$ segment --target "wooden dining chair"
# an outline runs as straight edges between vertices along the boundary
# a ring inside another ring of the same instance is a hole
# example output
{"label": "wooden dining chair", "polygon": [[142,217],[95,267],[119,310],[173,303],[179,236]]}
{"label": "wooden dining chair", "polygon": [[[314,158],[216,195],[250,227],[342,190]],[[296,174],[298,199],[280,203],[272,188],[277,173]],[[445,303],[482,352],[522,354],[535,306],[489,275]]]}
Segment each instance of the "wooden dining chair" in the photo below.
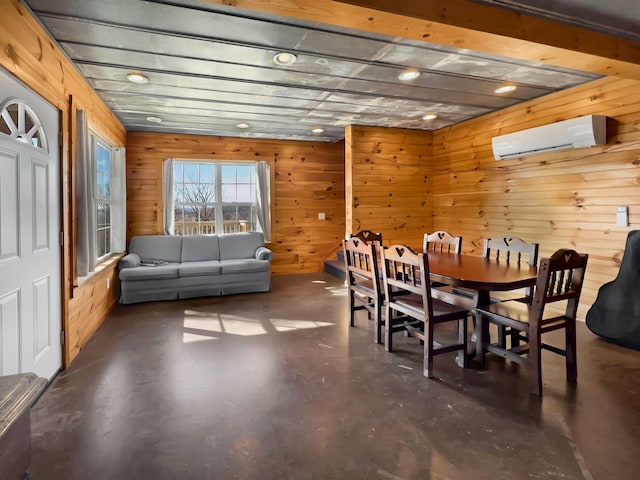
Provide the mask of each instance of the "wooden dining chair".
{"label": "wooden dining chair", "polygon": [[455,237],[445,231],[437,231],[430,234],[424,234],[423,241],[423,252],[435,251],[436,252],[461,253],[462,237]]}
{"label": "wooden dining chair", "polygon": [[[480,363],[484,365],[485,352],[491,352],[516,362],[526,364],[531,376],[531,392],[542,396],[541,360],[541,350],[545,349],[566,357],[566,374],[568,380],[574,382],[577,378],[576,339],[576,315],[588,258],[588,254],[581,254],[569,249],[562,249],[557,251],[549,258],[542,259],[539,266],[537,280],[534,288],[532,304],[513,300],[475,307],[474,312],[477,316],[476,333],[480,338],[481,347],[475,352]],[[523,334],[527,342],[507,348],[498,344],[491,344],[489,340],[489,323],[507,326]],[[565,329],[565,348],[561,349],[542,342],[542,335],[551,331]],[[546,306],[558,302],[566,302],[564,313],[559,313],[557,308]]]}
{"label": "wooden dining chair", "polygon": [[352,238],[358,238],[366,243],[375,243],[376,246],[382,246],[383,242],[382,233],[378,232],[374,232],[370,230],[362,230],[349,236]]}
{"label": "wooden dining chair", "polygon": [[[454,236],[445,231],[437,231],[429,234],[424,234],[423,241],[423,252],[449,253],[460,254],[462,249],[462,236]],[[433,298],[457,305],[463,308],[470,308],[472,305],[474,292],[469,290],[451,286],[438,282],[431,282],[432,292]]]}
{"label": "wooden dining chair", "polygon": [[382,342],[382,307],[384,300],[384,293],[382,287],[382,276],[379,270],[378,254],[377,247],[374,242],[367,243],[356,237],[353,237],[347,240],[343,240],[343,249],[349,294],[350,326],[355,326],[355,311],[366,310],[370,319],[374,321],[374,340],[377,344]]}
{"label": "wooden dining chair", "polygon": [[539,244],[526,242],[520,238],[512,236],[504,236],[493,238],[485,238],[483,246],[483,257],[517,265],[527,263],[534,266],[537,264],[538,256]]}
{"label": "wooden dining chair", "polygon": [[[539,243],[529,243],[517,237],[511,236],[501,236],[503,237],[485,238],[483,246],[483,257],[518,266],[526,263],[533,266],[537,265],[539,247]],[[532,287],[513,291],[491,292],[491,303],[513,300],[516,300],[528,303],[531,303]],[[510,336],[513,347],[519,344],[520,333],[501,324],[498,329],[498,342],[501,347],[505,348],[508,334]]]}
{"label": "wooden dining chair", "polygon": [[[424,346],[424,361],[423,374],[431,379],[433,375],[433,356],[455,351],[462,351],[463,367],[467,366],[466,348],[467,344],[467,322],[468,310],[432,298],[429,274],[428,255],[414,252],[410,247],[402,245],[394,245],[382,250],[383,266],[383,276],[386,296],[385,349],[391,353],[393,349],[392,341],[394,332],[404,330],[422,341]],[[457,343],[442,345],[434,340],[434,326],[445,322],[459,322]]]}

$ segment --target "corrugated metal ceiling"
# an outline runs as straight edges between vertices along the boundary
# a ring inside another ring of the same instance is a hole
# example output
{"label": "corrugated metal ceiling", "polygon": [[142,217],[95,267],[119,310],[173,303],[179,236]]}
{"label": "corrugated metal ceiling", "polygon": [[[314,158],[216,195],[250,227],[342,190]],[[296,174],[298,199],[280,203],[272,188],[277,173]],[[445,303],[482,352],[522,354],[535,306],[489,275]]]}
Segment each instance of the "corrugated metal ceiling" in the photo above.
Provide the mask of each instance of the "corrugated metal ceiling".
{"label": "corrugated metal ceiling", "polygon": [[[426,43],[263,14],[195,0],[168,1],[96,0],[27,0],[29,6],[129,131],[153,131],[261,138],[335,141],[344,138],[344,126],[353,124],[433,130],[594,79],[598,75]],[[273,59],[278,52],[294,53],[298,60],[291,66],[278,66]],[[127,81],[126,75],[133,71],[145,73],[150,82],[139,85]],[[420,70],[420,77],[410,82],[399,81],[398,74],[409,68]],[[500,95],[493,90],[505,82],[518,84],[516,92]],[[428,113],[436,113],[438,118],[429,122],[421,118]],[[250,128],[238,129],[238,123],[248,123]],[[311,133],[314,128],[323,128],[323,133]]]}

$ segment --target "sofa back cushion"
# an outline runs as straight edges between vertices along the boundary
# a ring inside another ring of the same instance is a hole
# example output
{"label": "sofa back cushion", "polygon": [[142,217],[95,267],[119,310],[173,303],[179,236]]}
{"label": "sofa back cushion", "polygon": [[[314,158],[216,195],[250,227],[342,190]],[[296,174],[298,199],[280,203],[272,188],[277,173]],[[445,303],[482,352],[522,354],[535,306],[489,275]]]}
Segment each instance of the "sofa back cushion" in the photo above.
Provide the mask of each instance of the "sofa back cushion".
{"label": "sofa back cushion", "polygon": [[193,235],[191,236],[183,236],[182,249],[182,262],[216,260],[220,260],[220,253],[218,237],[217,235]]}
{"label": "sofa back cushion", "polygon": [[129,245],[129,252],[138,254],[142,261],[157,260],[163,260],[172,263],[178,263],[181,261],[182,247],[182,237],[169,235],[148,235],[146,236],[135,236],[131,238]]}
{"label": "sofa back cushion", "polygon": [[248,232],[244,233],[237,233],[221,234],[218,236],[220,249],[220,260],[238,259],[255,258],[255,253],[257,248],[264,245],[264,238],[262,232]]}

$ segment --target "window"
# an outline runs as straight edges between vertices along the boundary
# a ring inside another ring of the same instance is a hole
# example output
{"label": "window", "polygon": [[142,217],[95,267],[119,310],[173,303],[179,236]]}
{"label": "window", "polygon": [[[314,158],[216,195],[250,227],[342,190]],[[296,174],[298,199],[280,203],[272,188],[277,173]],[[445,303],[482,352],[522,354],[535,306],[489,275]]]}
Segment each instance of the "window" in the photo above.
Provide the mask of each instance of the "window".
{"label": "window", "polygon": [[97,259],[104,257],[112,252],[111,245],[112,190],[112,148],[106,145],[99,139],[94,139],[94,153],[96,161],[96,186],[95,190],[96,204],[96,251]]}
{"label": "window", "polygon": [[0,110],[0,133],[8,135],[22,142],[44,150],[48,149],[43,127],[35,114],[24,102],[17,100],[11,100],[4,105]]}
{"label": "window", "polygon": [[174,165],[173,179],[174,211],[174,222],[175,234],[187,235],[192,234],[208,234],[229,232],[258,231],[256,191],[256,163],[224,163],[176,161]]}
{"label": "window", "polygon": [[126,152],[123,146],[114,146],[89,127],[85,110],[76,109],[76,126],[77,130],[76,153],[77,157],[75,190],[76,198],[75,261],[75,274],[74,283],[77,284],[90,276],[96,269],[96,264],[115,253],[125,252],[126,246]]}

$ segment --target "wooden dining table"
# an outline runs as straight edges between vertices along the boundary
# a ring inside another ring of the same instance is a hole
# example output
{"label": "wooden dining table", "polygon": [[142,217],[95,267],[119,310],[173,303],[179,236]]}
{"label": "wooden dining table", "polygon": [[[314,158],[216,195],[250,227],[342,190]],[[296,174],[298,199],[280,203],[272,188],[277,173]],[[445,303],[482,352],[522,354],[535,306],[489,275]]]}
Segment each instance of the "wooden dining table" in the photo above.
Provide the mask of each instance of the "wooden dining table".
{"label": "wooden dining table", "polygon": [[[537,278],[537,267],[527,264],[520,264],[477,256],[442,252],[428,252],[430,276],[432,282],[438,282],[455,287],[465,288],[473,291],[472,307],[487,305],[491,302],[490,292],[515,290],[535,285]],[[474,331],[472,341],[475,347],[471,354],[472,355],[481,348],[481,336]],[[480,324],[475,320],[476,325]]]}

